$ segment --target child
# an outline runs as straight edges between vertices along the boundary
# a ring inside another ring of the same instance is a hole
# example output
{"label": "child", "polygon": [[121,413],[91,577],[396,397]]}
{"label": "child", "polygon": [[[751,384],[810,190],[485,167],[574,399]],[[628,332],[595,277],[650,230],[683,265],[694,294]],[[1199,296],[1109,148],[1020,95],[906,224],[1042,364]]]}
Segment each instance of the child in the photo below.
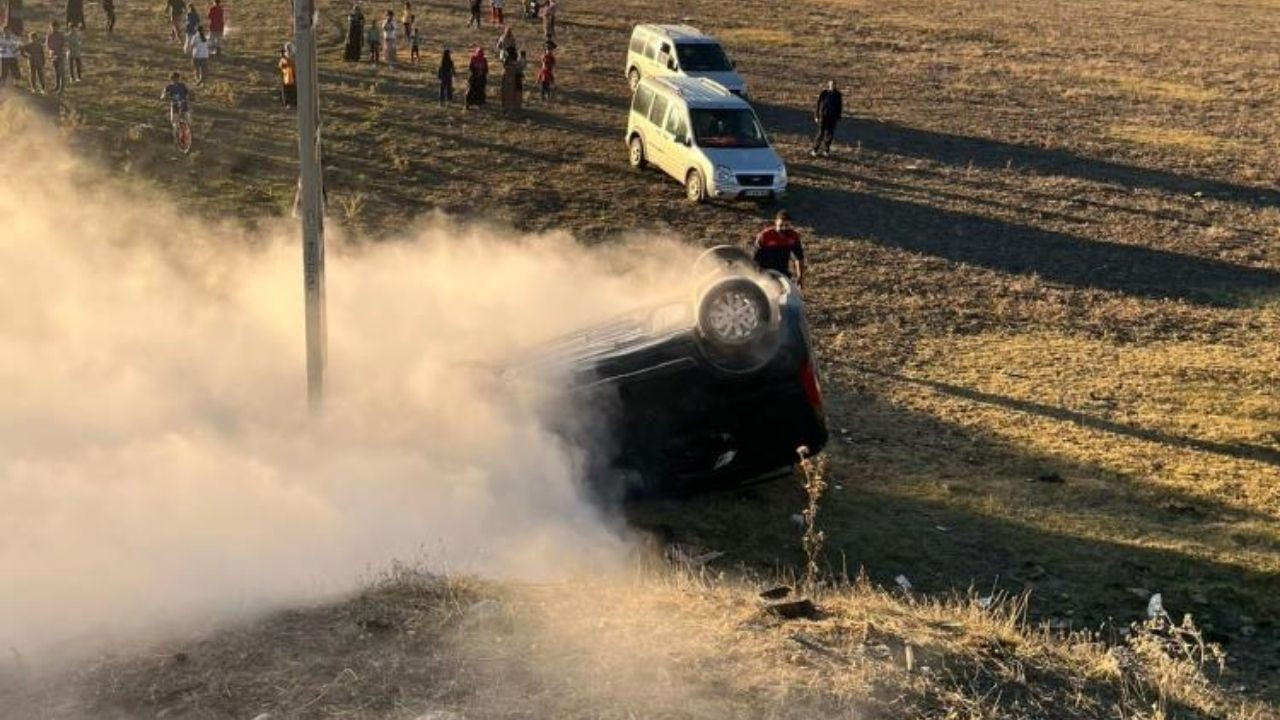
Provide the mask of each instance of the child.
{"label": "child", "polygon": [[420,33],[418,28],[414,26],[410,39],[410,57],[412,64],[416,65],[419,64],[420,58]]}
{"label": "child", "polygon": [[401,26],[405,39],[411,38],[414,23],[416,18],[412,11],[411,1],[406,0],[401,17]]}
{"label": "child", "polygon": [[49,57],[52,63],[54,72],[54,93],[60,93],[64,91],[66,83],[66,35],[60,30],[58,21],[52,21],[50,25],[50,31],[47,36],[46,45]]}
{"label": "child", "polygon": [[384,61],[388,67],[394,67],[397,61],[397,52],[398,26],[393,11],[388,10],[382,25],[383,35],[383,42],[382,53]]}
{"label": "child", "polygon": [[369,47],[370,53],[370,62],[376,66],[380,64],[381,60],[381,30],[376,21],[369,23],[366,32],[366,41]]}
{"label": "child", "polygon": [[221,4],[221,0],[215,0],[208,12],[209,40],[212,54],[217,55],[221,55],[221,46],[224,33],[226,20],[225,11]]}
{"label": "child", "polygon": [[555,58],[551,49],[547,49],[542,57],[540,70],[537,79],[540,89],[540,99],[545,102],[550,100],[553,91]]}
{"label": "child", "polygon": [[204,86],[207,75],[210,52],[206,31],[203,25],[197,25],[196,32],[192,36],[187,44],[187,51],[191,54],[193,66],[195,73],[197,86]]}
{"label": "child", "polygon": [[186,44],[190,45],[192,37],[196,34],[197,29],[200,25],[201,17],[194,4],[189,4],[185,17]]}
{"label": "child", "polygon": [[43,73],[46,49],[42,38],[36,31],[28,34],[28,43],[21,47],[21,53],[28,58],[29,82],[31,91],[35,92],[38,83],[40,93],[45,94],[47,90]]}
{"label": "child", "polygon": [[67,49],[69,65],[70,80],[77,83],[82,81],[82,58],[83,36],[79,28],[72,27],[67,37]]}

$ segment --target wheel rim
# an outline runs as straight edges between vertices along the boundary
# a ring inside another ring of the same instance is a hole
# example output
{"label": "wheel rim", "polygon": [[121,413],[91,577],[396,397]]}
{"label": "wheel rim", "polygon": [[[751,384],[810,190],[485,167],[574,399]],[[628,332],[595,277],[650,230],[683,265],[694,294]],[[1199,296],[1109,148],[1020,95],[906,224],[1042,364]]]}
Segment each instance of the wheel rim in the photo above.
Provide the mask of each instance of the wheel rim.
{"label": "wheel rim", "polygon": [[641,142],[637,139],[633,139],[630,146],[631,152],[631,156],[630,158],[632,166],[639,167],[643,161],[643,150]]}
{"label": "wheel rim", "polygon": [[741,344],[753,338],[759,332],[761,325],[761,318],[758,308],[745,293],[738,291],[730,291],[714,299],[709,307],[707,317],[711,330],[720,340],[732,344]]}
{"label": "wheel rim", "polygon": [[629,72],[628,77],[630,86],[633,91],[637,88],[640,80],[639,73],[634,69]]}
{"label": "wheel rim", "polygon": [[702,196],[701,179],[699,174],[695,172],[690,175],[687,186],[687,194],[689,199],[693,201],[701,200]]}

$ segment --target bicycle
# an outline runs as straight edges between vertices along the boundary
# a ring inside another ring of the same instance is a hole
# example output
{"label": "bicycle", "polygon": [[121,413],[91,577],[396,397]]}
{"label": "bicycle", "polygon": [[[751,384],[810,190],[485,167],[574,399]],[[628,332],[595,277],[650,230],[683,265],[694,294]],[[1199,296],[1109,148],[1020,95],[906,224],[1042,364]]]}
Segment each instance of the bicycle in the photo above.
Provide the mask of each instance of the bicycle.
{"label": "bicycle", "polygon": [[193,135],[191,125],[191,115],[189,106],[181,103],[170,103],[170,121],[173,128],[173,134],[175,145],[179,151],[185,155],[190,152],[193,141]]}

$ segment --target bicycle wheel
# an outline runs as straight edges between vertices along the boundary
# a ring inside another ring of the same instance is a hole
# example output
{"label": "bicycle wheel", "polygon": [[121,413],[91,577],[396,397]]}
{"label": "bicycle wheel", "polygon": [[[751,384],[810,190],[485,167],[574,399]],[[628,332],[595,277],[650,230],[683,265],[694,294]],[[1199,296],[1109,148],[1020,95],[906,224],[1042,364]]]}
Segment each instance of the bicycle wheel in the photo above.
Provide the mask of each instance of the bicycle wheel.
{"label": "bicycle wheel", "polygon": [[175,143],[179,151],[185,154],[190,152],[192,144],[192,132],[189,122],[184,118],[178,120],[175,126]]}

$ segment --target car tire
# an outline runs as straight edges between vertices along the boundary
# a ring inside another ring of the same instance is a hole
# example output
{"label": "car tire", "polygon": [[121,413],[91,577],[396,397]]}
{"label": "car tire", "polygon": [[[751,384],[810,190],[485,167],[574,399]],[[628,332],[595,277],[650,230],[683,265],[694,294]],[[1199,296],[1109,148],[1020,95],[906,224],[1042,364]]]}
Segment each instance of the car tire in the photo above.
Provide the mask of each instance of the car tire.
{"label": "car tire", "polygon": [[637,88],[640,82],[641,78],[639,71],[634,67],[628,70],[627,75],[628,83],[631,91],[634,92]]}
{"label": "car tire", "polygon": [[630,140],[628,144],[628,162],[631,167],[638,170],[646,167],[647,165],[643,140],[639,135],[635,135]]}
{"label": "car tire", "polygon": [[705,182],[699,170],[694,169],[689,171],[685,181],[686,195],[686,199],[691,203],[696,205],[703,203],[706,199],[706,189]]}

